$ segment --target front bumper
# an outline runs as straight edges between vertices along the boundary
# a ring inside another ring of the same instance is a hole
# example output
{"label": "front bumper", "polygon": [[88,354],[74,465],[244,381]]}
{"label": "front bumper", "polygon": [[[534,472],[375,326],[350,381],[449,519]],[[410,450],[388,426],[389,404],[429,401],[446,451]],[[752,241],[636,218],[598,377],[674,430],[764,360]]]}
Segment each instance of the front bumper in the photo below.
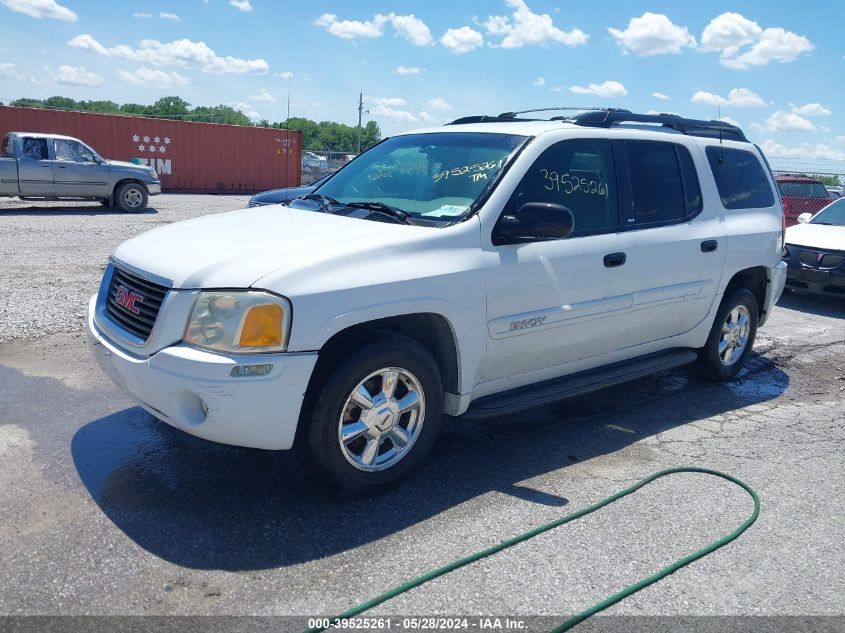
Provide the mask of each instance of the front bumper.
{"label": "front bumper", "polygon": [[145,185],[150,196],[159,195],[161,194],[161,186],[160,182],[151,183],[147,182]]}
{"label": "front bumper", "polygon": [[[178,344],[161,350],[149,357],[138,357],[126,351],[111,341],[95,322],[96,295],[90,300],[87,324],[88,344],[98,364],[119,388],[155,416],[174,427],[201,438],[232,445],[277,450],[288,449],[292,447],[305,391],[317,360],[317,353],[287,353],[225,356]],[[231,377],[230,370],[237,365],[260,364],[270,363],[274,366],[267,376]]]}
{"label": "front bumper", "polygon": [[800,257],[801,250],[807,250],[817,253],[836,255],[843,255],[842,251],[832,251],[787,244],[789,255],[783,259],[787,266],[787,278],[786,283],[788,288],[814,293],[841,296],[845,296],[845,261],[832,268],[823,268],[819,266],[808,266],[802,263]]}

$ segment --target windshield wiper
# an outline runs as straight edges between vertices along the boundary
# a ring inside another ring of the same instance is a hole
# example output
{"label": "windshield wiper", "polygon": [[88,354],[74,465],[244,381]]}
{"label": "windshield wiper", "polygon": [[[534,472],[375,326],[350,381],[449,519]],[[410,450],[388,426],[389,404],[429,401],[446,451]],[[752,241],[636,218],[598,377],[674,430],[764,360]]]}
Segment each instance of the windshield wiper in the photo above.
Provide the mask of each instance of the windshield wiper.
{"label": "windshield wiper", "polygon": [[365,209],[388,216],[404,224],[411,224],[410,219],[410,214],[402,209],[381,203],[376,201],[370,202],[358,202],[342,203],[348,207]]}
{"label": "windshield wiper", "polygon": [[314,200],[319,201],[321,210],[331,214],[337,213],[337,212],[332,205],[341,205],[341,203],[335,199],[319,193],[312,193],[302,196],[296,199]]}

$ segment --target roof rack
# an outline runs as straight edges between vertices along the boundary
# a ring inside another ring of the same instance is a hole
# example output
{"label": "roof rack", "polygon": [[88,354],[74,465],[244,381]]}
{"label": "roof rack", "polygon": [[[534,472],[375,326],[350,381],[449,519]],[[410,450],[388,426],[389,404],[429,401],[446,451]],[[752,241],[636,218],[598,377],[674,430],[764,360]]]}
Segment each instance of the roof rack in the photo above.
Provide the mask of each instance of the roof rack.
{"label": "roof rack", "polygon": [[524,122],[545,120],[534,118],[523,118],[518,115],[550,111],[580,111],[580,115],[552,117],[549,121],[563,121],[582,126],[607,128],[620,123],[656,123],[684,134],[692,136],[749,142],[742,130],[738,127],[723,121],[688,119],[672,113],[648,114],[641,114],[618,108],[564,107],[551,107],[512,112],[505,112],[496,116],[486,115],[478,115],[463,117],[450,122],[449,125],[495,122]]}

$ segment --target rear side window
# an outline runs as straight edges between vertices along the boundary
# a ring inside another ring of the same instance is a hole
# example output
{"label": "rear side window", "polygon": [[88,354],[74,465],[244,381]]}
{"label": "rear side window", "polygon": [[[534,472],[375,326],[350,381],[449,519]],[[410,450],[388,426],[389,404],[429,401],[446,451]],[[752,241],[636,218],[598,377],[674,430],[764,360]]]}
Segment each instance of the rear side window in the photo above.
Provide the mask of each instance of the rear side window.
{"label": "rear side window", "polygon": [[548,202],[562,205],[571,210],[575,219],[573,236],[592,234],[617,230],[619,225],[619,207],[614,158],[610,141],[595,139],[579,139],[559,142],[545,150],[530,168],[514,192],[509,204],[507,213],[514,213],[523,205],[529,202]]}
{"label": "rear side window", "polygon": [[831,198],[829,193],[823,184],[810,182],[791,182],[787,181],[778,183],[782,196],[798,198]]}
{"label": "rear side window", "polygon": [[649,141],[626,141],[631,180],[631,187],[635,224],[640,225],[649,225],[679,221],[697,213],[701,210],[701,194],[694,166],[686,148],[672,143]]}
{"label": "rear side window", "polygon": [[774,195],[762,165],[756,156],[749,151],[709,146],[705,150],[723,206],[727,209],[766,208],[774,205]]}

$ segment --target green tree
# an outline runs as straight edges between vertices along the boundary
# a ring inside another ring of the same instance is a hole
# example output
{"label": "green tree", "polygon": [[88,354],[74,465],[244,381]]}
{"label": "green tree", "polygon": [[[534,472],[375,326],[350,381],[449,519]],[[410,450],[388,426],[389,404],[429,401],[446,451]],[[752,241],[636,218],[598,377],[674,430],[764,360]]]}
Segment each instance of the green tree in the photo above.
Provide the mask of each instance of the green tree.
{"label": "green tree", "polygon": [[838,175],[813,175],[809,176],[818,180],[823,184],[827,186],[839,186],[841,183]]}

